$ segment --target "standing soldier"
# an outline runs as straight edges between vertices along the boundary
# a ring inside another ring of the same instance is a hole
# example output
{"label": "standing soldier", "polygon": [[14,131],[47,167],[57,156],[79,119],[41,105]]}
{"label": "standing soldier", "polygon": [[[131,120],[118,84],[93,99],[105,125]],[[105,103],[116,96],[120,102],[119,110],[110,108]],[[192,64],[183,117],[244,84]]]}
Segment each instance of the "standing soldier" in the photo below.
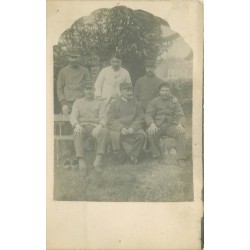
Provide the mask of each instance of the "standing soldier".
{"label": "standing soldier", "polygon": [[[148,105],[150,101],[159,95],[158,89],[160,84],[164,81],[155,75],[155,68],[156,70],[155,60],[151,59],[150,60],[146,60],[145,64],[146,74],[138,79],[135,84],[134,93],[135,98],[142,104],[143,111],[145,112]],[[173,102],[178,102],[177,98],[173,98]]]}
{"label": "standing soldier", "polygon": [[85,81],[90,80],[90,75],[88,69],[80,65],[79,63],[81,52],[79,49],[70,49],[67,54],[68,56],[69,65],[60,70],[58,77],[57,84],[57,95],[60,103],[62,107],[62,112],[63,114],[67,114],[71,112],[72,106],[75,100],[82,97],[83,95],[84,90],[83,86]]}
{"label": "standing soldier", "polygon": [[131,82],[130,76],[127,70],[121,67],[121,61],[122,63],[121,55],[118,53],[114,53],[111,57],[110,62],[110,66],[103,68],[100,72],[95,83],[95,96],[105,101],[106,104],[110,104],[111,99],[114,98],[114,99],[120,96],[120,83],[125,82]]}
{"label": "standing soldier", "polygon": [[[113,150],[116,156],[116,163],[121,164],[125,161],[125,157],[127,155],[133,164],[137,164],[143,146],[146,138],[145,134],[143,130],[144,119],[144,115],[140,103],[136,101],[133,97],[133,91],[132,84],[124,82],[120,84],[121,97],[111,103],[109,112],[108,113],[109,126],[112,145]],[[126,155],[124,153],[125,150]]]}

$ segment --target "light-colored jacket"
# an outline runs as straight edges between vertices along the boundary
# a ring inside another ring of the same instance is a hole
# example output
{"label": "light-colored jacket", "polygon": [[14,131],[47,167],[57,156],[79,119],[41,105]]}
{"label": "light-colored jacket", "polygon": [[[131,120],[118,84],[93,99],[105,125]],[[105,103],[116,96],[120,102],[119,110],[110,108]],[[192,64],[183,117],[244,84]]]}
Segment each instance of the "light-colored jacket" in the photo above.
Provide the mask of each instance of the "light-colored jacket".
{"label": "light-colored jacket", "polygon": [[98,126],[96,125],[101,124],[105,127],[107,120],[107,112],[104,105],[103,105],[102,101],[94,98],[90,100],[87,99],[83,97],[83,98],[76,100],[73,105],[72,111],[70,117],[70,121],[73,127],[77,122],[81,125],[86,125],[90,124],[94,126]]}
{"label": "light-colored jacket", "polygon": [[130,76],[127,70],[121,67],[118,71],[114,71],[114,70],[111,65],[107,67],[102,69],[99,74],[95,83],[95,95],[96,97],[101,96],[104,100],[108,101],[111,97],[115,97],[120,96],[120,83],[125,82],[131,82]]}

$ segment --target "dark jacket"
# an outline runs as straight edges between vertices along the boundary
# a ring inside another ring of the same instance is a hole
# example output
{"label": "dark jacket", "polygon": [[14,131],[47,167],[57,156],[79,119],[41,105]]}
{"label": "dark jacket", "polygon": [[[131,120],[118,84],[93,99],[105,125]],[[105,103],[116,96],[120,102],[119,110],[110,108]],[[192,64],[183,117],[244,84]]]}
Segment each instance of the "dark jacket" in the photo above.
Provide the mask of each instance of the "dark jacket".
{"label": "dark jacket", "polygon": [[84,67],[80,66],[75,69],[74,67],[73,69],[71,65],[69,65],[60,70],[57,81],[57,94],[59,101],[60,102],[62,106],[67,103],[65,102],[68,101],[74,101],[79,98],[83,97],[84,89],[84,82],[90,79],[90,77],[88,69]]}
{"label": "dark jacket", "polygon": [[158,92],[159,85],[163,82],[163,80],[155,76],[150,76],[144,75],[146,76],[141,77],[136,81],[134,91],[134,95],[135,97],[142,105],[143,110],[146,111],[146,109],[149,103],[153,98],[157,97],[159,93]]}
{"label": "dark jacket", "polygon": [[119,97],[118,99],[111,104],[108,114],[108,122],[110,129],[114,130],[119,131],[123,128],[128,128],[130,127],[134,129],[134,131],[137,131],[143,127],[144,121],[144,114],[140,103],[134,99],[127,101],[127,102],[122,99],[122,97]]}
{"label": "dark jacket", "polygon": [[167,100],[162,100],[161,96],[154,98],[148,105],[145,117],[145,121],[149,127],[150,123],[154,123],[159,127],[164,124],[170,124],[174,125],[181,124],[184,126],[185,120],[185,118],[183,110],[179,102],[173,102],[173,98],[171,97]]}

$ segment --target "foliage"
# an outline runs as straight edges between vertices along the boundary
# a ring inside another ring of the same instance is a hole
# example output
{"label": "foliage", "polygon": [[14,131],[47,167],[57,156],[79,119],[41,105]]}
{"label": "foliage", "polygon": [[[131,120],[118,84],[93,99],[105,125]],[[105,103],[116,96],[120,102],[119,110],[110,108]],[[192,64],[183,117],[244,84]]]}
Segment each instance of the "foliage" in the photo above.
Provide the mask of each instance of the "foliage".
{"label": "foliage", "polygon": [[61,108],[56,96],[56,80],[60,69],[67,65],[67,58],[66,53],[69,48],[80,48],[82,52],[81,64],[87,67],[90,71],[93,80],[94,82],[100,70],[109,64],[110,55],[115,51],[119,51],[123,58],[123,65],[129,72],[133,83],[141,76],[145,73],[144,62],[147,57],[156,58],[160,55],[162,51],[166,52],[173,42],[179,35],[176,33],[174,37],[165,38],[162,34],[162,26],[170,27],[166,21],[147,12],[140,10],[133,10],[124,6],[119,6],[109,9],[98,9],[86,17],[82,17],[75,21],[71,27],[64,32],[60,36],[58,44],[54,46],[54,101],[55,99],[54,112],[56,113],[60,112]]}
{"label": "foliage", "polygon": [[66,52],[70,47],[81,48],[83,57],[83,64],[89,67],[94,64],[99,63],[103,66],[108,63],[110,55],[115,51],[119,51],[123,57],[123,64],[130,68],[133,63],[144,62],[145,58],[150,57],[156,58],[161,52],[171,46],[171,42],[162,36],[161,24],[162,25],[168,26],[168,23],[164,20],[151,14],[141,10],[133,10],[123,6],[118,6],[111,9],[100,9],[93,12],[90,16],[80,18],[67,30],[60,37],[58,45],[54,47],[54,58],[55,66],[60,68],[66,65]]}

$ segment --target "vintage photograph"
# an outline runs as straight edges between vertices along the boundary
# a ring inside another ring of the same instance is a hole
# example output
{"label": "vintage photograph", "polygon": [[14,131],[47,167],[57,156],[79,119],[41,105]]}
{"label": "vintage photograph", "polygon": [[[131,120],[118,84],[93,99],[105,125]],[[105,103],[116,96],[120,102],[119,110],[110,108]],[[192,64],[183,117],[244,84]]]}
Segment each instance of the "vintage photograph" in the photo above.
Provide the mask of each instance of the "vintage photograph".
{"label": "vintage photograph", "polygon": [[54,101],[54,200],[61,201],[163,202],[186,202],[193,201],[192,123],[193,91],[193,50],[181,35],[170,27],[168,21],[142,9],[132,9],[123,4],[110,8],[100,8],[93,11],[87,16],[83,16],[72,22],[71,27],[63,31],[53,49]]}
{"label": "vintage photograph", "polygon": [[47,6],[47,173],[47,249],[179,249],[202,249],[203,185],[202,131],[203,107],[203,4],[196,0],[168,1],[68,1],[48,0]]}

